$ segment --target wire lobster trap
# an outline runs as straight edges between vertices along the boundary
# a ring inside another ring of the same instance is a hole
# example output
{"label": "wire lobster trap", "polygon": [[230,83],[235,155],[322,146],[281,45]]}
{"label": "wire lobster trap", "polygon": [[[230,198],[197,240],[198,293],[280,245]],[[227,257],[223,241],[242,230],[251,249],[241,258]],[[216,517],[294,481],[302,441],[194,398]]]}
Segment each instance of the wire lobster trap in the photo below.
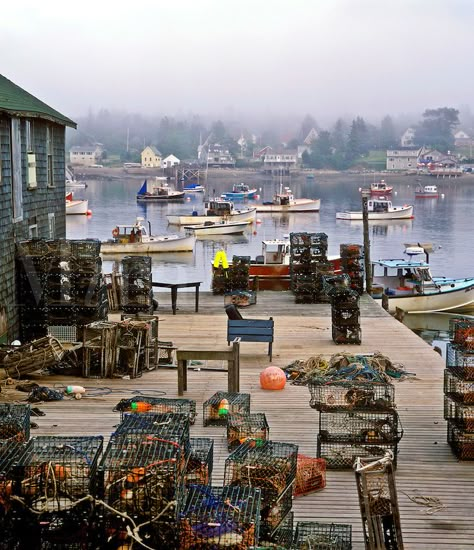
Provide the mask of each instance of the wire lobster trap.
{"label": "wire lobster trap", "polygon": [[391,452],[393,456],[393,464],[396,468],[398,449],[398,443],[359,443],[348,441],[340,441],[328,440],[320,434],[317,435],[317,457],[325,459],[327,469],[348,469],[352,468],[354,463],[357,458],[384,457],[387,451]]}
{"label": "wire lobster trap", "polygon": [[285,490],[285,491],[277,497],[275,497],[265,490],[262,490],[261,510],[261,521],[260,532],[262,537],[267,538],[272,538],[284,520],[290,512],[292,507],[293,491],[293,482]]}
{"label": "wire lobster trap", "polygon": [[468,351],[474,351],[474,321],[464,318],[453,318],[449,320],[449,336],[452,343],[462,349]]}
{"label": "wire lobster trap", "polygon": [[354,466],[365,544],[367,550],[389,549],[394,550],[404,550],[402,533],[395,480],[392,462],[392,457],[389,452],[385,457],[379,459],[359,458]]}
{"label": "wire lobster trap", "polygon": [[356,380],[350,381],[337,380],[333,381],[326,381],[325,379],[313,380],[308,385],[310,396],[310,406],[315,409],[321,411],[354,410],[366,409],[375,410],[393,410],[395,407],[395,389],[392,383],[361,381]]}
{"label": "wire lobster trap", "polygon": [[237,413],[227,415],[227,438],[228,450],[232,451],[241,444],[249,440],[254,442],[256,446],[260,445],[269,438],[269,426],[264,413],[257,413],[243,414]]}
{"label": "wire lobster trap", "polygon": [[290,511],[283,520],[278,527],[273,533],[266,533],[261,529],[259,543],[255,550],[277,549],[279,550],[286,549],[291,549],[294,535],[293,527],[294,521],[294,514]]}
{"label": "wire lobster trap", "polygon": [[0,445],[9,442],[20,442],[27,441],[30,436],[30,404],[16,404],[4,403],[0,405]]}
{"label": "wire lobster trap", "polygon": [[259,488],[239,487],[215,487],[195,485],[190,485],[185,503],[179,519],[179,550],[216,550],[222,548],[233,550],[245,550],[255,546],[259,538],[260,492]]}
{"label": "wire lobster trap", "polygon": [[324,459],[311,457],[302,454],[298,454],[297,461],[297,468],[295,482],[293,492],[294,497],[302,496],[308,494],[321,490],[326,486],[326,463]]}
{"label": "wire lobster trap", "polygon": [[453,422],[457,427],[466,432],[474,433],[474,405],[466,405],[458,402],[446,396],[444,398],[444,419]]}
{"label": "wire lobster trap", "polygon": [[387,411],[383,412],[369,411],[358,411],[356,412],[321,412],[319,422],[319,433],[323,440],[327,442],[382,444],[391,443],[398,443],[401,439],[403,435],[403,431],[397,411]]}
{"label": "wire lobster trap", "polygon": [[460,378],[461,378],[467,381],[474,381],[474,352],[468,352],[449,342],[446,349],[446,367]]}
{"label": "wire lobster trap", "polygon": [[228,415],[237,413],[244,414],[250,414],[250,394],[231,392],[222,392],[220,390],[203,403],[203,426],[226,426]]}
{"label": "wire lobster trap", "polygon": [[188,416],[190,424],[194,424],[196,416],[196,401],[187,399],[173,399],[141,395],[132,398],[120,400],[113,410],[120,412],[122,422],[125,414],[131,413],[136,414],[145,413],[174,413],[185,414]]}
{"label": "wire lobster trap", "polygon": [[324,523],[318,522],[303,522],[299,521],[296,526],[293,549],[298,550],[352,550],[352,526],[347,524]]}
{"label": "wire lobster trap", "polygon": [[116,345],[118,324],[105,321],[97,321],[82,327],[82,333],[83,350],[82,373],[83,377],[106,378],[111,378],[115,373],[117,358],[117,349]]}
{"label": "wire lobster trap", "polygon": [[191,450],[189,458],[186,465],[185,478],[185,484],[188,485],[192,484],[203,485],[211,485],[212,479],[214,441],[210,438],[190,438],[190,446]]}
{"label": "wire lobster trap", "polygon": [[332,338],[334,343],[338,345],[340,344],[353,345],[361,345],[361,330],[360,325],[346,326],[335,326],[333,323],[332,328]]}
{"label": "wire lobster trap", "polygon": [[444,391],[445,395],[458,402],[470,405],[474,405],[474,381],[466,380],[458,375],[453,369],[445,369],[444,374]]}
{"label": "wire lobster trap", "polygon": [[99,485],[98,496],[108,505],[103,511],[105,527],[109,539],[123,544],[130,541],[127,533],[129,529],[136,530],[140,524],[139,536],[148,539],[147,545],[157,548],[174,548],[176,540],[176,527],[177,515],[183,496],[183,484],[186,459],[185,453],[180,444],[171,437],[167,439],[152,435],[131,433],[111,437],[98,469]]}
{"label": "wire lobster trap", "polygon": [[465,432],[452,421],[448,421],[447,426],[447,442],[451,447],[455,455],[458,460],[467,461],[474,460],[474,433]]}

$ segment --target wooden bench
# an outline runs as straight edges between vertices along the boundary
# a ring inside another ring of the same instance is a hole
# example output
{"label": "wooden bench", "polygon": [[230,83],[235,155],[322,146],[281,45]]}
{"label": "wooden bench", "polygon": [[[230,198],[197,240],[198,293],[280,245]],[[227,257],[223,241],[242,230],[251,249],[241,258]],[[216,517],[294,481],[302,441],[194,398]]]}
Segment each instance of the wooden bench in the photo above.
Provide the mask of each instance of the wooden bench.
{"label": "wooden bench", "polygon": [[227,341],[230,346],[230,342],[236,338],[240,338],[241,341],[252,342],[268,342],[268,350],[269,360],[272,361],[272,346],[274,339],[274,321],[271,316],[268,320],[246,319],[228,319],[227,334]]}
{"label": "wooden bench", "polygon": [[178,386],[178,395],[183,395],[183,391],[187,391],[187,362],[190,360],[223,360],[227,361],[228,367],[228,393],[238,393],[240,389],[240,339],[236,338],[232,343],[232,350],[198,350],[178,349],[177,354]]}

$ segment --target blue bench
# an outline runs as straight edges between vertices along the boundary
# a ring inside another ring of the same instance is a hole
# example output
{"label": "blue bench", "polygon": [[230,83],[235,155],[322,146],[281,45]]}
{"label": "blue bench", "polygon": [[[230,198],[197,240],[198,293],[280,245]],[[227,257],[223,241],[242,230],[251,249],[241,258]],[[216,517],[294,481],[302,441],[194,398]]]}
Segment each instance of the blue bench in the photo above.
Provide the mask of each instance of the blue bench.
{"label": "blue bench", "polygon": [[239,338],[243,342],[268,342],[268,350],[269,360],[272,361],[272,346],[274,339],[274,321],[271,316],[268,320],[246,319],[228,319],[227,332],[227,338],[228,346],[235,338]]}

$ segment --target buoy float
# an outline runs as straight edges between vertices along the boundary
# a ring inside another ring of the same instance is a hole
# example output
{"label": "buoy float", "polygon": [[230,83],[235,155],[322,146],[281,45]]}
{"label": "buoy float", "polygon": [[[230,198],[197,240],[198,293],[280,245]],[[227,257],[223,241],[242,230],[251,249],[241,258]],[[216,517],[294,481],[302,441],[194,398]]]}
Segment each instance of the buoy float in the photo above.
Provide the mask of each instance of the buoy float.
{"label": "buoy float", "polygon": [[151,410],[152,409],[152,405],[148,403],[144,402],[132,402],[130,407],[133,412],[146,412]]}
{"label": "buoy float", "polygon": [[221,400],[218,406],[218,416],[224,416],[228,415],[229,411],[229,404],[228,400],[224,398],[224,399]]}
{"label": "buoy float", "polygon": [[87,210],[87,216],[91,216],[92,215],[92,211],[91,210]]}
{"label": "buoy float", "polygon": [[254,195],[254,199],[259,200],[260,199],[260,195],[256,194]]}
{"label": "buoy float", "polygon": [[269,366],[260,373],[260,385],[262,389],[269,390],[281,390],[285,387],[286,383],[286,376],[284,372],[281,368],[273,366]]}
{"label": "buoy float", "polygon": [[257,219],[256,222],[256,224],[260,224],[263,222],[259,219]]}
{"label": "buoy float", "polygon": [[186,201],[189,202],[191,201],[191,198],[190,197],[186,197]]}

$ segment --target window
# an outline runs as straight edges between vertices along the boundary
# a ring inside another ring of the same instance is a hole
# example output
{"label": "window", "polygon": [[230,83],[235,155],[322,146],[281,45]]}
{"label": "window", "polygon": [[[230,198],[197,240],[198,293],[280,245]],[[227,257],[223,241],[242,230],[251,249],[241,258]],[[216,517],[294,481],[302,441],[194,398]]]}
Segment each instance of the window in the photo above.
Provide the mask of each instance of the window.
{"label": "window", "polygon": [[13,221],[21,221],[23,218],[23,204],[22,181],[21,152],[21,145],[20,122],[19,118],[11,118],[11,149],[12,171],[12,186],[13,208]]}
{"label": "window", "polygon": [[37,224],[31,224],[33,225],[29,225],[28,228],[29,239],[33,239],[38,238],[38,228]]}
{"label": "window", "polygon": [[26,144],[25,142],[27,152],[33,152],[33,138],[32,134],[33,130],[31,121],[26,119],[25,124],[25,138]]}
{"label": "window", "polygon": [[48,187],[54,187],[54,183],[53,162],[53,131],[52,127],[48,126],[47,129],[46,141],[47,143],[47,182]]}
{"label": "window", "polygon": [[48,220],[49,234],[49,238],[51,239],[55,239],[55,214],[53,213],[48,213]]}

